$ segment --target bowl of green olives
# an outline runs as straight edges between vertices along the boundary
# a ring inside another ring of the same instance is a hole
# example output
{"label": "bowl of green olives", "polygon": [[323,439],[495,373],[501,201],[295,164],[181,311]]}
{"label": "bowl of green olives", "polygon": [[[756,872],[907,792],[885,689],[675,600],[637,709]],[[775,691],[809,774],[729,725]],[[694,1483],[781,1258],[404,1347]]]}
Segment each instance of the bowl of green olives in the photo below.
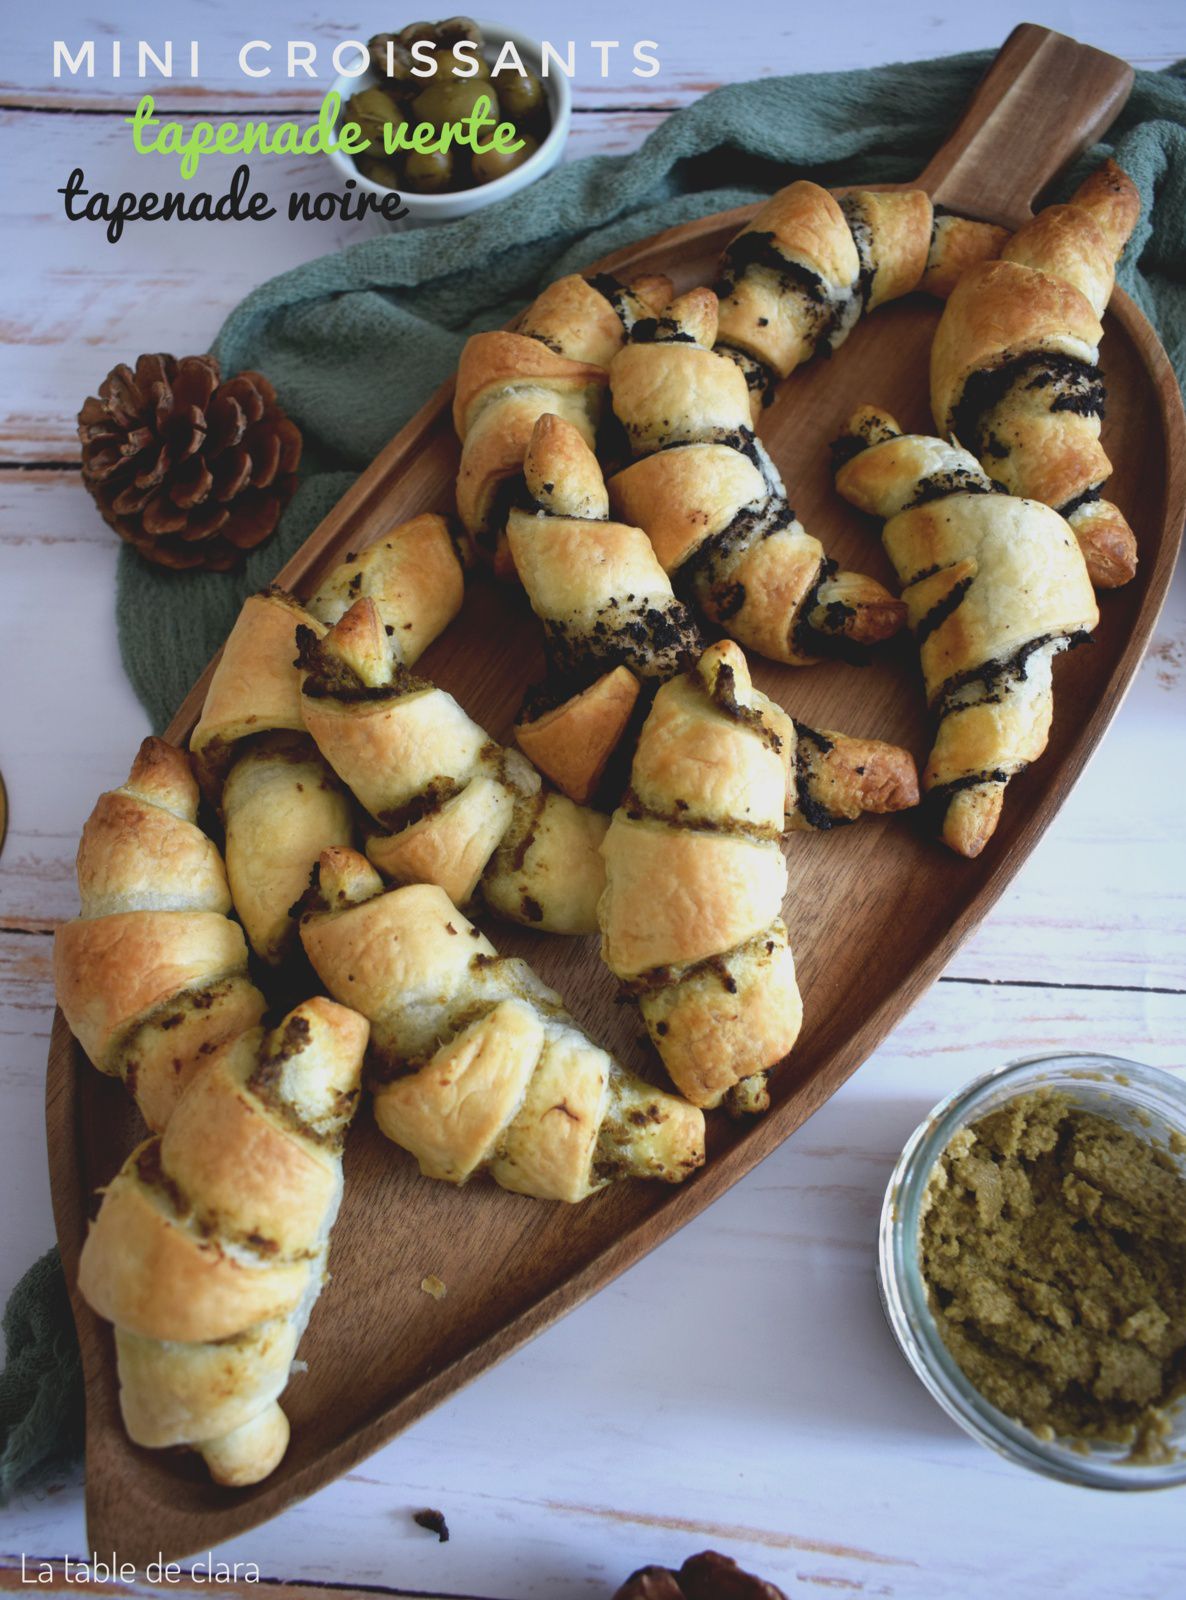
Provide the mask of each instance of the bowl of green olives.
{"label": "bowl of green olives", "polygon": [[408,213],[396,226],[456,219],[516,192],[556,166],[562,154],[571,118],[571,90],[564,72],[543,73],[540,45],[512,29],[460,16],[437,22],[415,22],[394,33],[378,33],[369,42],[370,68],[361,75],[339,77],[333,87],[342,101],[338,124],[355,123],[370,146],[354,155],[336,148],[329,158],[360,189],[382,197],[396,191]]}

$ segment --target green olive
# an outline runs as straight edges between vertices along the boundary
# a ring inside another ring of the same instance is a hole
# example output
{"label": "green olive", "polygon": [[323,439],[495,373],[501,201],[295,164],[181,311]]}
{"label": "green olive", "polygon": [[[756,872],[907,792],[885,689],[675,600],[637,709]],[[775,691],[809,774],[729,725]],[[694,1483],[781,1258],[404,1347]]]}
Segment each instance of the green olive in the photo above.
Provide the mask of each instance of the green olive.
{"label": "green olive", "polygon": [[437,71],[435,81],[457,80],[470,83],[490,79],[490,65],[481,54],[475,56],[469,51],[459,58],[453,54],[452,46],[441,48],[437,53]]}
{"label": "green olive", "polygon": [[539,110],[544,103],[544,91],[540,80],[533,72],[500,74],[497,81],[501,106],[507,117],[518,120],[529,117]]}
{"label": "green olive", "polygon": [[523,141],[522,148],[512,152],[492,150],[474,154],[472,161],[472,171],[477,184],[483,184],[492,182],[519,168],[538,148],[538,141],[529,135],[520,135]]}
{"label": "green olive", "polygon": [[448,48],[460,41],[468,41],[481,48],[484,42],[482,34],[476,22],[471,18],[463,16],[456,16],[436,23],[437,37],[443,47]]}
{"label": "green olive", "polygon": [[[418,92],[424,80],[413,76],[412,69],[416,64],[409,49],[393,35],[381,34],[372,39],[368,46],[373,69],[383,82],[386,91],[404,101]],[[388,55],[392,70],[388,72]]]}
{"label": "green olive", "polygon": [[491,101],[490,116],[496,121],[499,116],[499,100],[491,84],[481,79],[462,80],[453,78],[442,78],[432,82],[417,98],[415,107],[418,118],[433,125],[438,131],[443,123],[464,121],[471,115],[479,99],[485,96]]}
{"label": "green olive", "polygon": [[397,38],[410,50],[413,44],[422,41],[428,41],[435,46],[439,41],[437,25],[426,21],[420,21],[407,25],[399,31]]}
{"label": "green olive", "polygon": [[414,151],[409,154],[405,163],[404,174],[406,188],[415,193],[429,194],[439,192],[449,187],[453,174],[452,151],[435,151],[424,153]]}
{"label": "green olive", "polygon": [[375,158],[366,154],[356,157],[355,163],[360,175],[370,181],[391,189],[398,189],[400,180],[397,168],[392,161]]}
{"label": "green olive", "polygon": [[389,123],[399,127],[407,121],[406,116],[395,100],[386,90],[378,88],[368,88],[353,96],[347,103],[346,112],[347,120],[357,123],[363,136],[369,140],[374,150],[383,151],[383,126]]}

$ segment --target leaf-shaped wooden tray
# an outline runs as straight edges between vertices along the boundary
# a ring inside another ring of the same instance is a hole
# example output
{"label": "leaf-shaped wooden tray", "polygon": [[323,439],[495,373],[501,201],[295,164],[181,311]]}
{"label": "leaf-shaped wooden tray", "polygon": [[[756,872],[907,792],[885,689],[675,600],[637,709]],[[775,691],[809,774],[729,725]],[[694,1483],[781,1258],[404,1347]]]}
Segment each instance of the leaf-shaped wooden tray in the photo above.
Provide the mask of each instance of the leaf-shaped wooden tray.
{"label": "leaf-shaped wooden tray", "polygon": [[[531,1202],[479,1181],[462,1191],[418,1178],[412,1160],[378,1136],[365,1110],[347,1145],[345,1204],[333,1237],[332,1276],[300,1349],[309,1370],[293,1378],[283,1402],[292,1422],[292,1447],[271,1479],[239,1493],[213,1487],[196,1457],[135,1449],[121,1428],[111,1333],[75,1295],[87,1393],[87,1503],[91,1546],[138,1564],[161,1550],[173,1558],[220,1542],[324,1484],[589,1295],[704,1208],[788,1136],[846,1079],[936,975],[1021,866],[1099,741],[1141,659],[1168,583],[1186,510],[1186,435],[1176,383],[1155,335],[1128,299],[1118,292],[1107,319],[1102,363],[1110,394],[1104,441],[1117,469],[1110,491],[1137,531],[1142,565],[1134,583],[1102,598],[1102,622],[1092,644],[1057,663],[1055,728],[1045,757],[1010,785],[1002,823],[983,857],[971,863],[946,852],[909,818],[873,819],[827,836],[793,835],[789,843],[791,892],[786,907],[806,1002],[806,1024],[792,1057],[773,1078],[773,1109],[753,1123],[710,1116],[709,1163],[682,1187],[621,1183],[577,1208]],[[1043,183],[1112,119],[1132,79],[1127,66],[1043,30],[1026,26],[1010,38],[956,133],[920,181],[952,208],[1017,225]],[[859,326],[837,357],[796,374],[764,417],[762,429],[803,521],[844,564],[892,579],[874,527],[839,502],[830,484],[828,442],[858,402],[883,402],[909,427],[930,431],[925,379],[938,306],[916,296],[882,309]],[[96,1187],[108,1180],[140,1131],[121,1087],[90,1068],[57,1015],[47,1073],[49,1140],[57,1231],[71,1286]],[[449,508],[457,458],[445,388],[389,445],[279,578],[306,593],[332,564],[419,510]],[[471,584],[463,612],[421,664],[494,734],[506,735],[524,688],[542,670],[538,631],[522,597],[480,579]],[[905,743],[921,757],[928,746],[913,648],[905,639],[873,667],[756,668],[758,684],[808,722]],[[568,941],[490,926],[498,948],[527,957],[594,1035],[634,1067],[654,1071],[633,1009],[620,1006],[593,939]],[[721,248],[749,214],[744,209],[671,230],[599,264],[620,271],[665,270],[680,289],[711,280]],[[202,699],[200,684],[170,731],[184,740]],[[427,1273],[448,1285],[440,1302],[420,1290]]]}

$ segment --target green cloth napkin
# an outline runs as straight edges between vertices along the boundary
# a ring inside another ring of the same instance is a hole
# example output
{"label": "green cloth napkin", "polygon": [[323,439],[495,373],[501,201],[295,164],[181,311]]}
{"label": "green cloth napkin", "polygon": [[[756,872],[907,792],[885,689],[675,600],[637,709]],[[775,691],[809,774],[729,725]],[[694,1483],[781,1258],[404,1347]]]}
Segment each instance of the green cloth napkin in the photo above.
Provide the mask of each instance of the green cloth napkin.
{"label": "green cloth napkin", "polygon": [[[795,177],[808,174],[826,183],[908,180],[916,175],[956,122],[991,55],[983,53],[862,71],[774,78],[719,89],[666,120],[632,156],[589,158],[561,168],[503,204],[454,223],[368,241],[297,268],[264,284],[230,314],[215,347],[226,372],[262,368],[305,433],[303,482],[274,538],[251,555],[242,574],[172,574],[147,565],[127,548],[120,555],[116,619],[125,668],[156,729],[163,727],[233,623],[243,598],[269,581],[377,452],[452,370],[467,334],[503,323],[547,281],[659,229],[767,195]],[[1181,379],[1186,372],[1186,66],[1185,62],[1162,73],[1139,72],[1127,107],[1110,131],[1111,144],[1095,148],[1062,182],[1064,193],[1106,154],[1114,154],[1142,190],[1143,215],[1119,275],[1159,330]],[[0,1499],[70,1457],[81,1434],[78,1359],[57,1254],[50,1252],[17,1285],[4,1318],[9,1363],[0,1379]]]}
{"label": "green cloth napkin", "polygon": [[[161,729],[231,627],[244,598],[270,580],[361,470],[451,372],[468,334],[505,323],[546,282],[665,227],[764,196],[806,173],[826,183],[910,180],[957,121],[991,56],[986,52],[862,71],[773,78],[721,88],[671,116],[632,155],[591,157],[562,167],[507,201],[452,223],[373,239],[296,268],[262,285],[230,314],[214,346],[226,373],[258,367],[276,384],[282,402],[305,433],[303,483],[274,538],[250,556],[242,574],[175,574],[151,567],[127,548],[120,556],[116,617],[124,666],[156,729]],[[1186,371],[1186,62],[1163,73],[1138,72],[1130,100],[1110,132],[1111,143],[1094,148],[1060,184],[1064,193],[1107,154],[1113,154],[1141,188],[1142,217],[1120,269],[1120,280],[1155,324],[1181,378]]]}

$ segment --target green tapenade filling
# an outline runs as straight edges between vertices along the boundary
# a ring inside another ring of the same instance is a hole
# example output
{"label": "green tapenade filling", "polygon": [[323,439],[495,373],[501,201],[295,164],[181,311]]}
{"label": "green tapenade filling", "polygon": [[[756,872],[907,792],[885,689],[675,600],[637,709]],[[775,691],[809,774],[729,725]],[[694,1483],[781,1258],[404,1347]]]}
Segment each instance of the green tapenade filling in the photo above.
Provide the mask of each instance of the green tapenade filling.
{"label": "green tapenade filling", "polygon": [[1021,1096],[953,1137],[927,1184],[920,1238],[920,1265],[940,1334],[965,1376],[987,1400],[1040,1436],[1130,1444],[1132,1460],[1165,1459],[1166,1407],[1186,1391],[1186,1181],[1169,1150],[1098,1114],[1079,1109],[1059,1093],[1039,1091]]}

